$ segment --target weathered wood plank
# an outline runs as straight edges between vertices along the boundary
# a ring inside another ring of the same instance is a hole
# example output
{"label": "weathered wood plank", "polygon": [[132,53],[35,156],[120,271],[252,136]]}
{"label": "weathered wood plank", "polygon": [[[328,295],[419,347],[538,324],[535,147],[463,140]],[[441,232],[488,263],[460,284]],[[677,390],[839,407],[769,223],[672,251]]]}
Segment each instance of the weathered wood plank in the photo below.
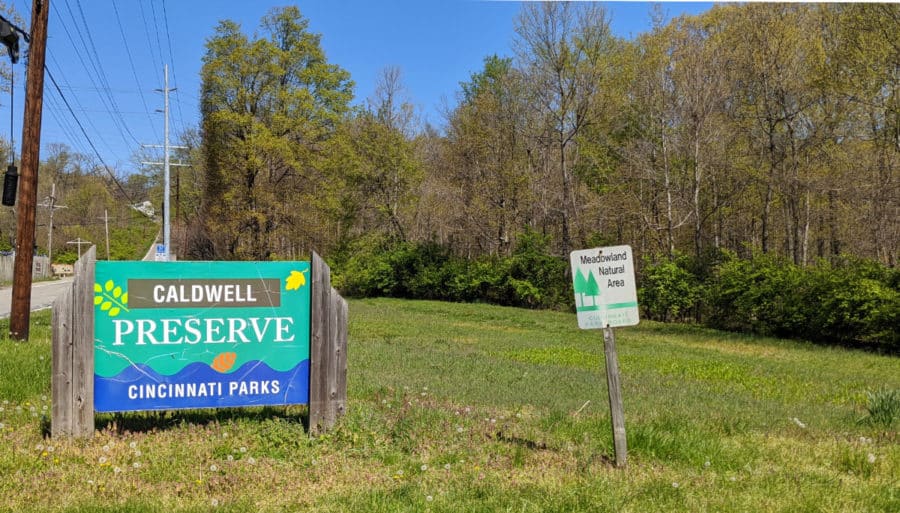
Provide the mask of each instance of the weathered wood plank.
{"label": "weathered wood plank", "polygon": [[68,286],[54,302],[52,309],[52,354],[51,399],[52,404],[51,413],[51,437],[71,436],[73,431],[73,404],[72,385],[73,365],[72,319],[73,315],[72,304],[72,286]]}
{"label": "weathered wood plank", "polygon": [[76,264],[73,291],[73,316],[75,323],[73,337],[73,437],[91,437],[94,432],[94,325],[94,293],[96,253],[96,247],[92,246]]}
{"label": "weathered wood plank", "polygon": [[327,264],[317,253],[313,252],[311,260],[310,301],[311,310],[310,317],[310,371],[309,402],[309,433],[313,437],[331,426],[327,423],[329,405],[329,391],[327,379],[327,374],[330,364],[330,335],[329,310],[331,290],[330,277],[330,270]]}
{"label": "weathered wood plank", "polygon": [[627,462],[627,446],[624,413],[619,376],[619,371],[615,338],[613,328],[607,326],[604,330],[604,347],[608,388],[614,443],[616,467],[624,467]]}
{"label": "weathered wood plank", "polygon": [[348,342],[348,304],[333,288],[333,297],[334,303],[333,307],[336,311],[336,328],[333,337],[335,345],[334,348],[334,356],[335,362],[334,367],[336,375],[335,379],[336,383],[335,409],[336,419],[342,416],[346,413],[347,407],[347,374]]}

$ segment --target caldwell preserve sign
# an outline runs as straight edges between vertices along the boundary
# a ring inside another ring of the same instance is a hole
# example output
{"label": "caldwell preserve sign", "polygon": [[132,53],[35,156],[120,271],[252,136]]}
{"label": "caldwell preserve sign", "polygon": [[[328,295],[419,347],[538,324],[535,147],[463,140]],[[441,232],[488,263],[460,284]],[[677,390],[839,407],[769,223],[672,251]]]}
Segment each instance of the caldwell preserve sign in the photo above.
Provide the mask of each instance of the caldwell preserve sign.
{"label": "caldwell preserve sign", "polygon": [[309,403],[310,321],[309,262],[96,262],[94,292],[94,405],[97,412],[299,404]]}

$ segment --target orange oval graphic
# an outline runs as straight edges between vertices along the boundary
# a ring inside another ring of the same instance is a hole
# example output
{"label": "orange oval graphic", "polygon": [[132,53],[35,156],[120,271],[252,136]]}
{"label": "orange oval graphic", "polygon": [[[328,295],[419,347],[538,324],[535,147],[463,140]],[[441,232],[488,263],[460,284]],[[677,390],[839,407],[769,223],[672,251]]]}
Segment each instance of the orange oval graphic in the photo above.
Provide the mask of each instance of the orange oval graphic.
{"label": "orange oval graphic", "polygon": [[225,373],[227,371],[232,368],[236,360],[236,353],[232,352],[225,352],[218,355],[212,362],[211,367],[215,370],[221,373]]}

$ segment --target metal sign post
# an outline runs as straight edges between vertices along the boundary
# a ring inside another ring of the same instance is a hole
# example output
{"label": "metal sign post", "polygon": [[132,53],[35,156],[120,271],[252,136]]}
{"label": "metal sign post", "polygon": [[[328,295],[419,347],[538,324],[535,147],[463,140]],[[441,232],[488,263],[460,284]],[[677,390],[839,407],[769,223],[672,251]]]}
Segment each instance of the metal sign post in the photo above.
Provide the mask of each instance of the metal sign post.
{"label": "metal sign post", "polygon": [[639,318],[632,252],[629,245],[575,251],[570,254],[576,307],[579,327],[583,329],[604,329],[604,350],[615,454],[616,466],[625,467],[627,460],[627,444],[617,354],[613,327],[637,325]]}

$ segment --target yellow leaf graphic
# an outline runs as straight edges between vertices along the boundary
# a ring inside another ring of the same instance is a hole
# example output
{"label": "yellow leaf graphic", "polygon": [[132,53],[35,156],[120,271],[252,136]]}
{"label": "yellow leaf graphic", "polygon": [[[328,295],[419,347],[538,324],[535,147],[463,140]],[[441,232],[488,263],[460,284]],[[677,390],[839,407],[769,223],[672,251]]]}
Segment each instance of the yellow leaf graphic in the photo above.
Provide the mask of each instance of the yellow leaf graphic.
{"label": "yellow leaf graphic", "polygon": [[112,303],[108,301],[101,303],[101,309],[102,311],[106,311],[110,309],[112,307]]}
{"label": "yellow leaf graphic", "polygon": [[113,295],[115,298],[119,298],[121,296],[122,292],[122,291],[121,287],[116,286],[114,290],[113,291]]}
{"label": "yellow leaf graphic", "polygon": [[114,286],[114,282],[112,280],[108,280],[105,284],[104,287],[107,292],[113,291],[112,290]]}
{"label": "yellow leaf graphic", "polygon": [[127,305],[128,301],[128,293],[126,292],[121,296],[120,300],[123,305]]}
{"label": "yellow leaf graphic", "polygon": [[306,278],[304,275],[305,271],[291,271],[290,276],[286,278],[286,284],[285,289],[289,291],[290,290],[297,290],[302,287],[306,284]]}
{"label": "yellow leaf graphic", "polygon": [[94,303],[96,305],[97,305],[101,304],[103,300],[102,296],[95,296]]}
{"label": "yellow leaf graphic", "polygon": [[114,307],[109,310],[108,314],[110,317],[114,317],[118,315],[120,312],[120,308],[118,307]]}
{"label": "yellow leaf graphic", "polygon": [[99,293],[102,292],[102,288],[100,284],[96,283],[95,283],[94,287],[94,291],[95,293]]}

